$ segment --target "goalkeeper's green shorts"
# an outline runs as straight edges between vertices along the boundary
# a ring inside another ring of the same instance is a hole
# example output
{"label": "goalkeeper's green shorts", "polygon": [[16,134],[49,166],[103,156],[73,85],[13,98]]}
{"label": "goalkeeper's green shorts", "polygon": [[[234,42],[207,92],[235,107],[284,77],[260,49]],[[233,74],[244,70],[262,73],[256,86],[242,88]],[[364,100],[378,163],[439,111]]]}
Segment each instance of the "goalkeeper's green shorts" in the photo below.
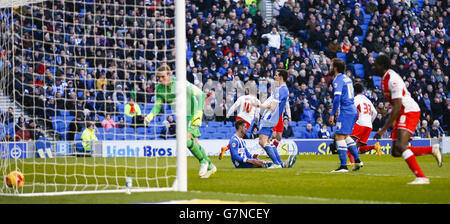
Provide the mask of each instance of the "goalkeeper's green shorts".
{"label": "goalkeeper's green shorts", "polygon": [[190,125],[192,120],[192,117],[188,116],[187,119],[187,132],[192,134],[193,137],[196,138],[200,137],[201,135],[200,131],[198,126],[192,126]]}

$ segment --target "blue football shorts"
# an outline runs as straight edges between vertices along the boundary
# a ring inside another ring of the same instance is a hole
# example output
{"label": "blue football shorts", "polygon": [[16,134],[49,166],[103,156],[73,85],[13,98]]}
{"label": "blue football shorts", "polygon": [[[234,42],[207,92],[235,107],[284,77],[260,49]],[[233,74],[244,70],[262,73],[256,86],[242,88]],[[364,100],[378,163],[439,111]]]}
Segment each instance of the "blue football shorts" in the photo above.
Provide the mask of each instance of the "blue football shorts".
{"label": "blue football shorts", "polygon": [[357,113],[347,114],[346,114],[343,113],[338,115],[337,121],[335,127],[336,125],[336,129],[335,133],[345,135],[349,135],[352,133],[353,127],[357,120]]}

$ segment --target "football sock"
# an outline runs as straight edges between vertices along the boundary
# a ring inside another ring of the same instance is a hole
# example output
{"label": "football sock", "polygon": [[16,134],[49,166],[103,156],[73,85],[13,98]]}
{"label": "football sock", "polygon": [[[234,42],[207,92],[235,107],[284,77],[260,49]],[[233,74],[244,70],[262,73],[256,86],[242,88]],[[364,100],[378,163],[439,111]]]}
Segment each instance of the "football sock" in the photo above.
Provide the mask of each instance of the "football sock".
{"label": "football sock", "polygon": [[352,155],[349,151],[347,151],[347,155],[350,161],[350,163],[355,163],[354,157]]}
{"label": "football sock", "polygon": [[346,140],[339,140],[337,141],[336,142],[337,150],[341,164],[341,166],[347,166],[347,145],[345,141]]}
{"label": "football sock", "polygon": [[374,149],[374,145],[363,145],[365,146],[360,146],[359,148],[359,152],[362,153],[368,152],[369,151],[373,149]]}
{"label": "football sock", "polygon": [[229,147],[229,143],[226,147],[226,148],[225,152],[229,150],[230,148]]}
{"label": "football sock", "polygon": [[209,163],[208,170],[212,169],[213,165],[210,159],[207,155],[205,150],[204,149],[201,145],[197,144],[199,148],[201,153],[202,153],[202,157]]}
{"label": "football sock", "polygon": [[280,166],[281,164],[283,167],[283,161],[282,161],[278,152],[277,147],[275,147],[273,146],[272,148],[275,155]]}
{"label": "football sock", "polygon": [[414,173],[416,177],[426,177],[422,170],[418,164],[414,154],[409,148],[402,153],[402,156],[406,162],[413,173]]}
{"label": "football sock", "polygon": [[274,139],[272,143],[276,146],[274,147],[278,147],[279,143],[277,139]]}
{"label": "football sock", "polygon": [[418,147],[409,146],[408,149],[409,149],[413,152],[415,156],[418,156],[430,154],[432,153],[432,146]]}
{"label": "football sock", "polygon": [[194,156],[195,157],[199,160],[200,164],[202,164],[208,162],[209,158],[206,155],[205,151],[201,147],[200,145],[195,143],[192,139],[191,139],[187,141],[187,144],[188,148]]}
{"label": "football sock", "polygon": [[264,148],[264,149],[269,157],[270,157],[274,164],[281,165],[283,164],[279,164],[278,160],[275,154],[274,153],[273,148],[270,144],[266,144]]}
{"label": "football sock", "polygon": [[352,155],[353,156],[356,163],[358,163],[360,162],[359,153],[358,148],[357,150],[356,144],[352,138],[348,136],[345,140],[345,141],[347,145],[348,150]]}

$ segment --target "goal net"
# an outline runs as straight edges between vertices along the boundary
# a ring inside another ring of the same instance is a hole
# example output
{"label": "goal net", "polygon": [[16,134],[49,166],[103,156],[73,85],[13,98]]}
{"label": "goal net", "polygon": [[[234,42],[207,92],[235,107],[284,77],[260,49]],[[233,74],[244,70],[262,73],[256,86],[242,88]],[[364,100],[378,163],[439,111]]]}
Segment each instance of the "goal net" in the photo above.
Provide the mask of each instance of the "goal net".
{"label": "goal net", "polygon": [[[160,0],[0,0],[0,83],[1,87],[0,154],[0,195],[12,195],[23,196],[90,193],[187,190],[186,165],[186,100],[185,89],[186,71],[185,8],[184,1]],[[155,92],[157,83],[156,70],[163,65],[169,65],[176,80],[176,105],[163,104],[160,113],[148,125],[144,125],[144,117],[149,114],[155,104]],[[5,178],[11,171],[20,171],[25,177],[25,184],[21,188],[8,187]]]}

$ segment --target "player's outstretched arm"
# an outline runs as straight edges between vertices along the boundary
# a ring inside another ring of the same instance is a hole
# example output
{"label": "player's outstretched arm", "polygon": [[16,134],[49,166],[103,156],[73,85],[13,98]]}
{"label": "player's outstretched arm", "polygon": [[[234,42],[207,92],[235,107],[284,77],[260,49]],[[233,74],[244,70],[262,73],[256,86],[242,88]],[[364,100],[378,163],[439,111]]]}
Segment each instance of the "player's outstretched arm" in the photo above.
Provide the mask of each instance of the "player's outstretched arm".
{"label": "player's outstretched arm", "polygon": [[162,107],[163,101],[163,99],[157,95],[156,94],[156,98],[155,103],[152,109],[148,115],[144,118],[144,123],[146,126],[151,122],[154,117],[160,113]]}
{"label": "player's outstretched arm", "polygon": [[236,110],[240,104],[240,99],[242,98],[238,98],[234,104],[230,107],[226,115],[226,118],[229,118]]}

